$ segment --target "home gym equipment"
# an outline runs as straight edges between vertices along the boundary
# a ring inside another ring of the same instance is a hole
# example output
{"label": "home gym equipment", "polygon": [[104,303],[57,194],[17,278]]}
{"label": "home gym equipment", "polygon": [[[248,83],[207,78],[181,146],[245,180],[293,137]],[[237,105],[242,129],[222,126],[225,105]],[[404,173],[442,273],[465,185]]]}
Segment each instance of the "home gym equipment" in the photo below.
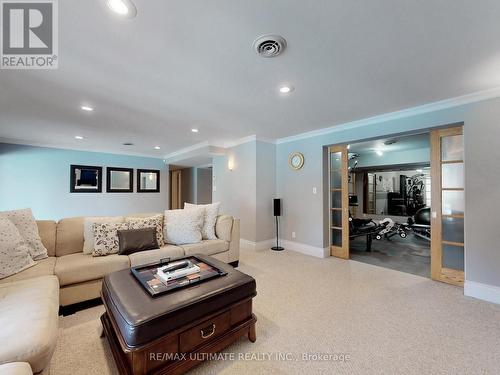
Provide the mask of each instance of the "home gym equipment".
{"label": "home gym equipment", "polygon": [[429,241],[431,240],[431,207],[425,207],[418,210],[413,217],[409,217],[406,225],[409,230],[413,231],[414,234],[419,237]]}

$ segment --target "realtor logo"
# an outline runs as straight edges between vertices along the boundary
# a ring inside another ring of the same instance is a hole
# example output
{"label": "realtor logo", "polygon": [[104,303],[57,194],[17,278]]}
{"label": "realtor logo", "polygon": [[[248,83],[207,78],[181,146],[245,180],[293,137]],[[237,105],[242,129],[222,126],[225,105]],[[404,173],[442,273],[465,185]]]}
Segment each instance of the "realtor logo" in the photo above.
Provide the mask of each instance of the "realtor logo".
{"label": "realtor logo", "polygon": [[0,0],[2,25],[1,30],[1,45],[0,68],[5,69],[58,69],[58,53],[57,0],[23,0]]}

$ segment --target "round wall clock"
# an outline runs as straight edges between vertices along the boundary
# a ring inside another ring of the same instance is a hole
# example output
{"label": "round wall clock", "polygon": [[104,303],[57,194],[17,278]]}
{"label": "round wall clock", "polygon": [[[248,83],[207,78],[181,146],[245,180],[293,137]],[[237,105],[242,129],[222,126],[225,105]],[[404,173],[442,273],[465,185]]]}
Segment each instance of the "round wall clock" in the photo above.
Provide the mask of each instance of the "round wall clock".
{"label": "round wall clock", "polygon": [[292,169],[297,170],[301,169],[303,167],[304,163],[304,157],[302,153],[298,152],[293,152],[289,157],[289,165]]}

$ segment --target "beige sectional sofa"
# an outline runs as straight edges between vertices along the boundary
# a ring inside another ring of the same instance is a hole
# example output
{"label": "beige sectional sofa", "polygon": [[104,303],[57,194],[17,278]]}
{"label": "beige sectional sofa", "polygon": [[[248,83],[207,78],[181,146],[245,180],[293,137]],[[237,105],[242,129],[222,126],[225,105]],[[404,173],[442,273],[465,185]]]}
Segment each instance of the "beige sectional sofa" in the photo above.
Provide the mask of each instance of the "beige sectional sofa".
{"label": "beige sectional sofa", "polygon": [[[217,218],[216,227],[217,240],[205,240],[200,243],[180,246],[166,245],[158,249],[140,252],[129,255],[113,255],[94,257],[83,253],[84,232],[84,217],[65,218],[57,222],[44,220],[37,222],[39,233],[43,243],[47,249],[49,257],[37,262],[38,264],[17,274],[0,280],[0,322],[3,322],[0,334],[0,342],[9,344],[0,346],[0,371],[2,364],[10,362],[28,362],[35,373],[47,367],[55,347],[57,337],[58,317],[58,306],[66,306],[100,297],[102,279],[106,274],[131,267],[159,261],[166,258],[174,259],[199,253],[212,256],[227,263],[237,263],[239,259],[239,249],[240,235],[239,220],[227,215],[221,215]],[[9,366],[20,371],[26,367],[22,364]],[[151,216],[153,214],[134,214],[129,217]]]}

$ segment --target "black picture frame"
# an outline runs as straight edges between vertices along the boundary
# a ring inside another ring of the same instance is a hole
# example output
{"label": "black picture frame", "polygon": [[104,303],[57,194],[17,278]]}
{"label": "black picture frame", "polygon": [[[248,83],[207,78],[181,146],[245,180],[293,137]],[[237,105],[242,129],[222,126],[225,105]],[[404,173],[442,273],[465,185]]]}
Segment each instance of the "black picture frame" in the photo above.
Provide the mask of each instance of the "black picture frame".
{"label": "black picture frame", "polygon": [[[131,168],[113,167],[106,167],[106,192],[109,193],[132,193],[133,191],[134,171],[135,170]],[[111,185],[111,175],[113,171],[122,172],[128,172],[129,174],[129,185],[127,189],[120,189],[112,188]]]}
{"label": "black picture frame", "polygon": [[[137,169],[137,192],[140,193],[155,193],[160,192],[160,170],[142,169]],[[152,173],[156,174],[156,185],[154,189],[142,189],[141,186],[141,174],[143,173]]]}
{"label": "black picture frame", "polygon": [[[102,193],[102,166],[71,165],[70,165],[70,193]],[[82,171],[85,171],[85,178],[89,186],[93,185],[95,180],[95,187],[80,187],[82,178]],[[77,172],[80,171],[80,179],[77,178]]]}

